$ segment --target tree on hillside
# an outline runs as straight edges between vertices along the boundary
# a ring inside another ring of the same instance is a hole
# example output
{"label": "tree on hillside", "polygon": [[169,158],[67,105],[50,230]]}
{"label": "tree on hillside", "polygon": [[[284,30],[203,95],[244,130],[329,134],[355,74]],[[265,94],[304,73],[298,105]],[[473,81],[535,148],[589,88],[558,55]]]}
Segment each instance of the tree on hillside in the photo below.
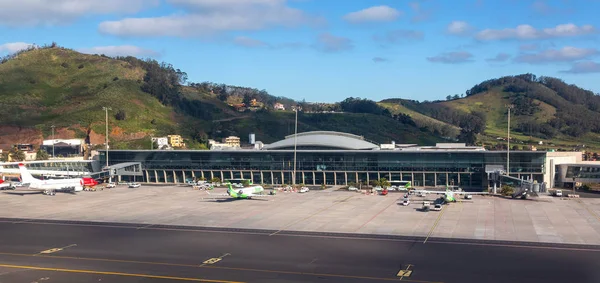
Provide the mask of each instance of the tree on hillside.
{"label": "tree on hillside", "polygon": [[379,178],[379,186],[382,186],[380,187],[386,188],[390,186],[390,182],[385,178],[381,178],[380,180]]}
{"label": "tree on hillside", "polygon": [[446,101],[447,99],[448,101],[452,99],[452,96],[451,95],[447,95],[446,97]]}
{"label": "tree on hillside", "polygon": [[371,100],[351,97],[349,97],[339,103],[341,110],[345,112],[356,113],[367,113],[379,115],[391,116],[391,113],[386,109],[380,106],[375,102]]}
{"label": "tree on hillside", "polygon": [[120,109],[120,111],[119,109],[115,115],[115,119],[121,121],[121,120],[125,120],[126,118],[126,112],[124,110]]}
{"label": "tree on hillside", "polygon": [[460,123],[461,131],[458,137],[459,141],[463,142],[469,145],[475,145],[477,138],[477,134],[482,133],[485,129],[485,113],[479,112],[473,112],[469,117],[465,117]]}
{"label": "tree on hillside", "polygon": [[1,153],[0,154],[0,161],[5,162],[9,161],[8,160],[8,154],[3,152]]}
{"label": "tree on hillside", "polygon": [[252,97],[248,94],[244,94],[242,103],[247,107],[250,107],[251,105]]}
{"label": "tree on hillside", "polygon": [[36,160],[48,160],[49,158],[49,154],[44,150],[40,148],[37,152],[36,155]]}
{"label": "tree on hillside", "polygon": [[453,97],[454,101],[455,100],[460,98],[459,94],[455,94]]}
{"label": "tree on hillside", "polygon": [[392,118],[404,124],[409,125],[416,127],[417,126],[413,119],[408,115],[403,113],[399,113],[392,116]]}
{"label": "tree on hillside", "polygon": [[24,161],[26,157],[26,156],[25,152],[22,151],[17,148],[17,146],[14,146],[9,152],[9,153],[11,160],[16,161]]}

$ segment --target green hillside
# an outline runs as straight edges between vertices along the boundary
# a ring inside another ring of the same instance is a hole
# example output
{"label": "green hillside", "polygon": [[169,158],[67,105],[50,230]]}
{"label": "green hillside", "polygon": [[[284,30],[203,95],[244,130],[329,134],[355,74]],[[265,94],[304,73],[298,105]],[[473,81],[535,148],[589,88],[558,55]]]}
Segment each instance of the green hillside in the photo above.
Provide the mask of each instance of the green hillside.
{"label": "green hillside", "polygon": [[[168,132],[175,124],[172,118],[172,109],[164,106],[155,99],[140,90],[140,85],[144,75],[144,69],[135,67],[125,62],[99,56],[87,55],[63,48],[46,48],[23,52],[0,65],[0,120],[3,127],[35,128],[45,136],[49,136],[53,124],[59,130],[67,130],[62,134],[82,138],[87,137],[87,131],[91,130],[93,138],[98,133],[104,135],[104,126],[105,114],[101,107],[112,107],[111,118],[118,112],[124,113],[124,119],[111,125],[113,138],[118,140],[136,138],[150,134]],[[11,131],[1,131],[4,138],[10,140]]]}
{"label": "green hillside", "polygon": [[[308,114],[300,113],[298,120],[298,132],[321,130],[325,130],[345,132],[364,136],[366,139],[382,143],[387,143],[394,141],[397,143],[410,143],[427,144],[432,145],[443,140],[426,132],[422,132],[414,127],[400,123],[389,117],[377,115],[361,113],[338,113],[316,114]],[[243,138],[248,136],[249,133],[256,133],[257,139],[265,143],[275,142],[283,137],[294,133],[295,117],[293,112],[263,112],[246,118],[219,123],[221,130],[234,132],[241,134]]]}
{"label": "green hillside", "polygon": [[[596,151],[600,149],[600,96],[572,85],[567,84],[559,79],[548,77],[538,77],[530,74],[509,76],[482,82],[468,91],[466,97],[444,101],[426,102],[421,103],[407,100],[385,100],[386,104],[392,102],[403,107],[439,121],[445,121],[457,126],[482,117],[483,131],[477,133],[477,144],[485,145],[492,148],[501,148],[506,145],[507,125],[507,105],[514,105],[511,114],[511,144],[520,148],[529,145],[534,145],[541,149],[576,150]],[[415,121],[422,119],[415,115]],[[543,144],[539,145],[540,140]]]}
{"label": "green hillside", "polygon": [[[51,125],[56,125],[56,138],[87,138],[94,144],[103,144],[105,134],[105,113],[102,107],[110,107],[109,120],[111,147],[116,148],[149,148],[151,144],[148,137],[181,133],[192,148],[204,148],[208,138],[218,139],[230,135],[239,135],[245,142],[248,132],[256,133],[256,138],[266,143],[276,141],[293,132],[294,115],[292,111],[272,111],[272,104],[276,102],[284,103],[288,108],[297,102],[287,98],[273,96],[264,90],[210,83],[186,83],[187,75],[169,64],[129,57],[110,58],[102,55],[87,55],[53,45],[24,51],[1,59],[0,70],[0,144],[5,145],[26,142],[40,144],[42,139],[51,138]],[[442,140],[430,132],[422,131],[409,120],[394,119],[389,113],[378,111],[370,113],[300,113],[299,131],[316,130],[327,130],[347,132],[360,135],[377,142],[387,142],[431,144]],[[254,99],[258,106],[241,109],[234,108],[232,104],[247,103]]]}
{"label": "green hillside", "polygon": [[423,127],[433,132],[439,132],[440,136],[446,137],[455,138],[460,130],[460,128],[454,125],[441,121],[405,107],[401,102],[403,100],[395,99],[390,99],[377,103],[387,109],[393,114],[405,114],[409,116],[414,120],[418,127],[423,128]]}

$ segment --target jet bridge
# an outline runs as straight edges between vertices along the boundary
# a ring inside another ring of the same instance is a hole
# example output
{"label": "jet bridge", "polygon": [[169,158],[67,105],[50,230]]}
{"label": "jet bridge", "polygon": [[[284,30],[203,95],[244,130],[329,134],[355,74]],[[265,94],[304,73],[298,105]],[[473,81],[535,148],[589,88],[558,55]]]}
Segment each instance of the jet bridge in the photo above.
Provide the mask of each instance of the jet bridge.
{"label": "jet bridge", "polygon": [[531,195],[532,196],[537,196],[539,191],[543,192],[546,190],[545,183],[540,184],[533,180],[529,180],[521,179],[507,175],[504,170],[495,170],[492,172],[488,172],[489,180],[493,182],[494,189],[494,193],[497,193],[497,188],[496,186],[500,187],[503,185],[508,185],[514,188],[514,193],[510,196],[513,198],[519,197],[524,199]]}
{"label": "jet bridge", "polygon": [[141,177],[140,180],[143,180],[143,174],[141,162],[128,162],[124,163],[120,163],[108,166],[103,167],[102,170],[104,172],[108,172],[108,176],[112,180],[113,178],[120,182],[123,176],[134,176],[134,178],[138,176]]}

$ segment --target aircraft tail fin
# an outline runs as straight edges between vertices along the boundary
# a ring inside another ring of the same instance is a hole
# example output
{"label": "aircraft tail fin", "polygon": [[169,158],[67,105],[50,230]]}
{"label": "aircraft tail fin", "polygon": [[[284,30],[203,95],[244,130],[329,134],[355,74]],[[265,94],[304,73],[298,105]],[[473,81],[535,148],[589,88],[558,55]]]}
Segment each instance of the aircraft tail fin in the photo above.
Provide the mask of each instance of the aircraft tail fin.
{"label": "aircraft tail fin", "polygon": [[28,183],[30,184],[39,181],[38,179],[34,178],[24,165],[25,164],[19,163],[21,164],[18,164],[21,176],[21,179],[23,183]]}

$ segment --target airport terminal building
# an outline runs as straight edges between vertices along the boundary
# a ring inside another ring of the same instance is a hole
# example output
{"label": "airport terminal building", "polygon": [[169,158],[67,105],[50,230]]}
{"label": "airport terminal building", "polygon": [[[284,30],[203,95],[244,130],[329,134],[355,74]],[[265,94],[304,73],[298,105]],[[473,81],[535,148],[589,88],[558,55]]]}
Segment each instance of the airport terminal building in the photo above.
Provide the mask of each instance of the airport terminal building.
{"label": "airport terminal building", "polygon": [[[435,146],[423,146],[401,144],[379,145],[370,142],[359,136],[336,132],[317,131],[288,136],[283,140],[267,145],[260,149],[216,150],[173,150],[169,151],[155,150],[110,150],[108,161],[110,167],[126,163],[141,163],[141,172],[119,174],[120,180],[154,183],[183,183],[191,178],[248,179],[257,184],[291,184],[294,170],[294,153],[296,153],[296,184],[319,185],[345,185],[351,182],[367,184],[372,180],[383,178],[394,181],[411,181],[414,187],[427,187],[457,185],[464,188],[481,189],[488,187],[488,172],[499,169],[505,170],[507,156],[506,151],[487,151],[480,147],[469,147],[462,144],[439,144]],[[510,151],[510,176],[543,182],[546,163],[546,152],[528,151]],[[106,161],[106,151],[100,151],[99,162],[104,165]]]}

